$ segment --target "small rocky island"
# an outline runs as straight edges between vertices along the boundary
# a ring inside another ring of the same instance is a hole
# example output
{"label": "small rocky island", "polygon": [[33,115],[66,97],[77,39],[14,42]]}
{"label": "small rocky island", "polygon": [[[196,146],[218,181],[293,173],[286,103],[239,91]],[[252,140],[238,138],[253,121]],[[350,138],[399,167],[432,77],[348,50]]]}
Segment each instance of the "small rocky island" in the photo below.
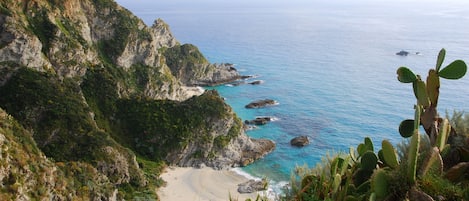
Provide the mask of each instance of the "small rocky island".
{"label": "small rocky island", "polygon": [[409,52],[407,51],[402,50],[398,52],[397,51],[396,55],[403,56],[408,56]]}
{"label": "small rocky island", "polygon": [[246,120],[243,122],[247,125],[264,125],[273,120],[272,119],[271,117],[256,117],[255,119],[251,120]]}
{"label": "small rocky island", "polygon": [[307,136],[298,136],[300,137],[296,137],[291,140],[290,143],[292,146],[301,147],[303,147],[309,144],[310,142]]}
{"label": "small rocky island", "polygon": [[268,106],[270,106],[278,104],[278,102],[274,100],[270,99],[263,99],[265,100],[260,100],[254,101],[246,105],[245,108],[251,109],[256,108],[260,108]]}

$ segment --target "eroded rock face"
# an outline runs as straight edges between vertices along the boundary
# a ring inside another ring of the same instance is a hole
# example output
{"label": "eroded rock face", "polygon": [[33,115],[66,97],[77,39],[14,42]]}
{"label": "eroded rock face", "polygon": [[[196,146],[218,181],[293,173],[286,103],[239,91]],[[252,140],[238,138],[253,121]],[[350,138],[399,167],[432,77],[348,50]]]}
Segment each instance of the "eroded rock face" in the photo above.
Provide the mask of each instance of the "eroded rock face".
{"label": "eroded rock face", "polygon": [[96,166],[97,170],[105,175],[115,184],[120,184],[133,182],[141,186],[146,186],[147,182],[144,177],[142,172],[138,169],[138,165],[134,154],[126,153],[126,152],[115,148],[110,146],[102,147],[102,153],[104,157],[100,160],[98,160]]}
{"label": "eroded rock face", "polygon": [[150,66],[156,66],[161,67],[160,57],[159,53],[159,49],[163,47],[172,47],[179,43],[174,37],[171,32],[168,25],[161,19],[156,19],[152,27],[147,27],[142,21],[138,21],[138,29],[149,34],[145,37],[139,37],[138,34],[140,33],[132,33],[129,37],[134,39],[129,41],[124,50],[117,60],[117,64],[122,67],[127,68],[135,64],[144,64]]}
{"label": "eroded rock face", "polygon": [[14,62],[27,67],[33,68],[39,71],[43,71],[51,66],[50,62],[44,57],[41,51],[42,47],[42,43],[38,38],[34,36],[28,35],[20,29],[16,29],[16,22],[14,18],[8,17],[4,15],[0,15],[0,25],[2,28],[0,34],[0,61],[5,61]]}
{"label": "eroded rock face", "polygon": [[186,75],[186,79],[185,83],[189,85],[210,86],[214,86],[235,81],[242,78],[233,64],[222,63],[224,64],[211,64],[201,67],[200,71],[205,71],[206,73],[202,76],[196,76]]}
{"label": "eroded rock face", "polygon": [[[225,104],[226,113],[223,118],[216,119],[212,118],[206,119],[209,123],[210,127],[204,131],[195,131],[199,137],[195,137],[195,140],[191,140],[183,150],[179,150],[169,154],[166,160],[175,165],[189,167],[202,167],[207,166],[216,169],[225,169],[233,167],[245,166],[264,156],[274,150],[276,145],[273,141],[265,139],[255,139],[251,138],[245,134],[241,120],[233,113],[232,109]],[[216,98],[221,99],[218,95]],[[210,91],[205,93],[212,93]]]}

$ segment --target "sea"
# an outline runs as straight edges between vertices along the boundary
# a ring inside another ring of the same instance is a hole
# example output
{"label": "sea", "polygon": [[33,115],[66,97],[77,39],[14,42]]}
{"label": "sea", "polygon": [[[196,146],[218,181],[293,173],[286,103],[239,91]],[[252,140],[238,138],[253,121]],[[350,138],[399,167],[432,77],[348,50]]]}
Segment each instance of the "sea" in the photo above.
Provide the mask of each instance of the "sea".
{"label": "sea", "polygon": [[[372,139],[377,148],[385,138],[395,144],[405,141],[397,132],[401,120],[413,118],[415,99],[411,84],[400,83],[397,79],[396,71],[399,66],[407,66],[425,79],[429,69],[435,67],[438,53],[443,47],[447,51],[444,66],[457,59],[469,61],[469,1],[415,0],[293,0],[286,1],[274,0],[247,1],[209,0],[192,1],[186,0],[165,1],[159,0],[118,0],[117,2],[132,11],[148,25],[152,25],[155,19],[160,18],[168,23],[173,34],[182,43],[195,44],[211,63],[233,63],[241,74],[255,76],[238,84],[214,87],[234,110],[241,119],[246,120],[267,116],[275,120],[246,132],[250,136],[256,138],[267,138],[276,142],[276,149],[264,158],[238,170],[257,178],[268,178],[276,193],[289,181],[294,167],[306,165],[313,167],[327,155],[341,152],[347,153],[350,147],[356,147],[366,136]],[[469,111],[469,75],[459,80],[441,80],[440,96],[438,110],[441,116],[458,111]],[[250,102],[264,99],[275,99],[279,104],[261,109],[247,109],[243,107]],[[296,136],[308,136],[310,144],[301,148],[290,146],[290,140]],[[402,50],[409,51],[408,57],[395,55]],[[245,83],[261,79],[262,85],[251,85]]]}

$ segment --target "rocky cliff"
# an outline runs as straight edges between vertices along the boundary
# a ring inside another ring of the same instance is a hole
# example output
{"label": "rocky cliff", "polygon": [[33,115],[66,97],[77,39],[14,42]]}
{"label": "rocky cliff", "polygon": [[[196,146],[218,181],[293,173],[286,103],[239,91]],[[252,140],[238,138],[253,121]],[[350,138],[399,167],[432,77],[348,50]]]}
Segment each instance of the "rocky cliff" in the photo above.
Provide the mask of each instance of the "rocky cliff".
{"label": "rocky cliff", "polygon": [[235,80],[241,76],[230,64],[210,64],[194,45],[180,45],[169,30],[169,26],[159,19],[150,27],[111,0],[0,0],[0,108],[5,109],[0,111],[0,162],[0,195],[16,200],[40,199],[67,200],[72,199],[93,200],[156,199],[154,188],[161,184],[158,175],[164,164],[175,164],[183,166],[209,166],[219,169],[228,167],[245,165],[271,151],[275,146],[272,141],[252,139],[245,135],[241,122],[215,91],[203,92],[193,85],[213,85]]}

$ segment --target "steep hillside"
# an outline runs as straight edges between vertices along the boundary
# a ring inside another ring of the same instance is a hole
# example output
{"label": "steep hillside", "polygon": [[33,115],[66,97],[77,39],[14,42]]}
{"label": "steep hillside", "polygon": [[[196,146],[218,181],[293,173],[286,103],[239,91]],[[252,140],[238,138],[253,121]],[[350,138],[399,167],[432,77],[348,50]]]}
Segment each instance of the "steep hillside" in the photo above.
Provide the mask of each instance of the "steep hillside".
{"label": "steep hillside", "polygon": [[[192,85],[211,85],[231,81],[241,77],[230,64],[210,64],[194,45],[180,45],[172,35],[167,24],[159,19],[150,27],[111,0],[21,0],[0,0],[0,108],[3,108],[0,126],[9,125],[0,132],[1,150],[0,193],[18,200],[33,198],[100,200],[156,198],[154,188],[159,185],[158,174],[164,164],[174,164],[182,166],[210,166],[218,169],[249,164],[272,150],[275,146],[271,140],[254,140],[245,135],[241,121],[215,91],[204,92]],[[35,161],[44,169],[37,168],[33,162],[27,168],[24,161]],[[15,153],[21,153],[24,162],[16,161]],[[64,180],[60,187],[50,180]],[[42,182],[48,183],[39,191],[34,189],[41,187]],[[10,129],[13,121],[16,129]],[[19,171],[26,174],[15,176]],[[44,178],[41,174],[50,175]]]}
{"label": "steep hillside", "polygon": [[4,110],[0,109],[0,197],[3,200],[28,200],[32,198],[42,199],[65,200],[73,198],[79,200],[97,200],[104,198],[115,199],[117,196],[117,192],[107,177],[99,173],[96,168],[86,163],[76,162],[66,162],[54,163],[46,157],[36,145],[30,132],[26,130],[12,117],[6,114]]}

